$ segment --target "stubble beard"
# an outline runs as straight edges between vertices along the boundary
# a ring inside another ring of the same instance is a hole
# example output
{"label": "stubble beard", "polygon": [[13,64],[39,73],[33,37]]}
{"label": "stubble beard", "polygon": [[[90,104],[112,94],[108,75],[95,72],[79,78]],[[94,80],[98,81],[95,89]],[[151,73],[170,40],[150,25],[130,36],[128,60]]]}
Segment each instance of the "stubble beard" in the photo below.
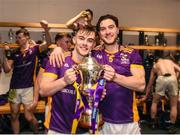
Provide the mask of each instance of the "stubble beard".
{"label": "stubble beard", "polygon": [[117,41],[117,36],[112,43],[111,41],[110,43],[109,43],[102,39],[102,41],[103,41],[105,45],[114,45]]}

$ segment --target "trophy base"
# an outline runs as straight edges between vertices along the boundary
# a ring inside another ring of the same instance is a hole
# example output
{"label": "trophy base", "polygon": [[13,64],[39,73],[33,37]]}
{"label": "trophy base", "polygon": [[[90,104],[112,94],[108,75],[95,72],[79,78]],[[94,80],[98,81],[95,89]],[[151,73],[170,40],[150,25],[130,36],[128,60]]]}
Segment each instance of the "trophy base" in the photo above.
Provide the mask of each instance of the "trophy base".
{"label": "trophy base", "polygon": [[[84,112],[83,111],[81,118],[79,122],[79,126],[83,128],[87,128],[87,129],[91,128],[91,118],[92,110],[88,109]],[[99,112],[97,117],[98,121],[98,127],[99,129],[103,126],[104,122],[102,119],[102,114],[100,113]]]}

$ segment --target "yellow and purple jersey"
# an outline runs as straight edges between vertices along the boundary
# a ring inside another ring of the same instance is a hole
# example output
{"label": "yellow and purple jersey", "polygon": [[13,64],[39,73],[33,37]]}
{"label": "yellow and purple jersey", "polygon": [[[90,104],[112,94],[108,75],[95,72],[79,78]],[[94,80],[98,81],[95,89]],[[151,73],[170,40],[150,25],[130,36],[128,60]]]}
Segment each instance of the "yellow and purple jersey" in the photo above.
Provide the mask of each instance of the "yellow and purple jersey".
{"label": "yellow and purple jersey", "polygon": [[[137,108],[135,101],[135,92],[114,82],[110,81],[107,81],[106,86],[106,96],[100,104],[100,109],[102,113],[103,117],[106,122],[118,124],[125,123],[133,122],[134,121],[138,121],[139,118]],[[130,76],[132,75],[130,69],[135,67],[136,68],[143,68],[142,64],[142,60],[139,54],[136,50],[129,48],[121,47],[118,52],[114,54],[105,50],[99,50],[93,51],[93,55],[100,64],[104,65],[106,64],[111,66],[115,69],[116,73],[126,76]]]}
{"label": "yellow and purple jersey", "polygon": [[[71,132],[73,119],[74,119],[75,108],[76,102],[76,95],[75,88],[72,86],[74,85],[69,85],[62,89],[52,96],[52,99],[49,111],[47,118],[47,121],[45,122],[45,126],[49,128],[51,130],[61,133],[70,134]],[[45,74],[44,72],[43,76],[51,77],[57,79],[58,79],[63,77],[66,70],[72,68],[73,65],[77,65],[73,60],[71,56],[72,55],[70,55],[65,58],[65,62],[63,66],[59,68],[58,67],[54,67],[48,62],[46,65]],[[82,133],[87,132],[82,129],[78,128],[77,131],[77,133]],[[80,76],[81,75],[77,74],[77,82],[80,83]]]}
{"label": "yellow and purple jersey", "polygon": [[38,60],[37,56],[39,53],[39,46],[37,45],[33,45],[35,46],[30,46],[30,47],[26,52],[22,52],[19,50],[18,50],[12,54],[12,59],[14,63],[13,62],[14,69],[13,67],[13,72],[10,85],[10,89],[14,89],[25,88],[32,87],[34,84],[35,79],[36,75],[36,69]]}

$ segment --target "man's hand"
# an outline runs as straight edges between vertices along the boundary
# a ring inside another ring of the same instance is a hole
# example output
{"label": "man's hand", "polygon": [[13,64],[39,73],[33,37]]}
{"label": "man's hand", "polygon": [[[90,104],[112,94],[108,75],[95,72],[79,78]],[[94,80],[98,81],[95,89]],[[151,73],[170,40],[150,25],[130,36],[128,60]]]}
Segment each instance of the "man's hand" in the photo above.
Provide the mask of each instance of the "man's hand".
{"label": "man's hand", "polygon": [[86,17],[87,16],[87,12],[84,10],[79,13],[79,17]]}
{"label": "man's hand", "polygon": [[110,66],[108,65],[104,65],[104,74],[103,78],[104,78],[109,81],[113,81],[116,75],[116,73],[114,69]]}
{"label": "man's hand", "polygon": [[56,68],[56,64],[58,67],[61,67],[63,64],[65,57],[64,59],[64,54],[62,48],[60,47],[56,47],[51,54],[49,58],[51,66],[52,64],[54,68],[55,66]]}
{"label": "man's hand", "polygon": [[48,22],[45,20],[41,20],[40,23],[41,27],[45,29],[43,30],[49,30],[50,28],[48,26]]}
{"label": "man's hand", "polygon": [[67,84],[68,85],[73,84],[76,80],[77,79],[75,70],[72,68],[71,68],[67,70],[66,71],[64,75],[64,80]]}
{"label": "man's hand", "polygon": [[143,98],[140,99],[140,101],[146,101],[147,100],[147,96],[145,95],[141,97]]}
{"label": "man's hand", "polygon": [[11,48],[7,45],[5,45],[4,48],[4,50],[9,50]]}
{"label": "man's hand", "polygon": [[33,102],[27,109],[30,111],[34,111],[36,109],[38,102],[39,101],[33,101]]}

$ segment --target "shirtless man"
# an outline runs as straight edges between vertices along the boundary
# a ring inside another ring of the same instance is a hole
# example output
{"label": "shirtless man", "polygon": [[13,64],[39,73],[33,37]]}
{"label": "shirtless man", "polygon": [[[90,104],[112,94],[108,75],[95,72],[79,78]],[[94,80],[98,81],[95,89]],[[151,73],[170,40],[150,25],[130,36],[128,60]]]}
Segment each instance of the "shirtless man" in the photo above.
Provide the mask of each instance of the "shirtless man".
{"label": "shirtless man", "polygon": [[171,60],[166,57],[164,58],[159,58],[155,64],[153,66],[152,71],[151,69],[150,79],[146,89],[146,95],[144,99],[148,99],[147,98],[149,94],[155,78],[155,74],[156,75],[158,76],[156,81],[155,92],[153,96],[152,107],[151,105],[151,110],[152,126],[156,125],[155,124],[155,120],[157,111],[157,106],[161,97],[165,95],[165,91],[167,90],[168,94],[170,97],[170,107],[171,105],[170,114],[170,118],[171,122],[169,130],[169,133],[174,133],[176,132],[174,126],[176,121],[177,113],[178,92],[178,85],[176,73],[179,72],[180,72],[180,67]]}

